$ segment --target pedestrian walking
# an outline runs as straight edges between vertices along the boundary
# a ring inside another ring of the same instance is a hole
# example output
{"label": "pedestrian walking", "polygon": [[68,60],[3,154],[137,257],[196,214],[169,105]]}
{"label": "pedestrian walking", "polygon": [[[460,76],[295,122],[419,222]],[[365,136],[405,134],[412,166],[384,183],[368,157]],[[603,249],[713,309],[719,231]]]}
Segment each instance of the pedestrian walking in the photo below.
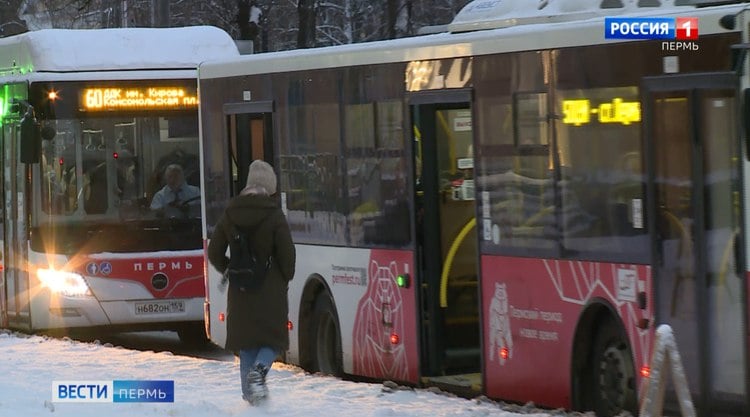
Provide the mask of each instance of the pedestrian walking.
{"label": "pedestrian walking", "polygon": [[295,250],[287,221],[277,199],[273,196],[277,189],[277,180],[271,164],[256,159],[250,165],[245,188],[236,196],[231,199],[213,231],[208,248],[209,262],[223,274],[231,264],[225,253],[234,233],[243,233],[247,238],[249,247],[254,257],[265,260],[258,264],[267,265],[261,280],[250,285],[229,279],[227,294],[227,335],[225,347],[239,356],[241,385],[243,398],[253,405],[263,402],[269,394],[265,381],[267,373],[279,353],[288,349],[289,341],[287,325],[288,319],[288,282],[294,277],[295,261]]}

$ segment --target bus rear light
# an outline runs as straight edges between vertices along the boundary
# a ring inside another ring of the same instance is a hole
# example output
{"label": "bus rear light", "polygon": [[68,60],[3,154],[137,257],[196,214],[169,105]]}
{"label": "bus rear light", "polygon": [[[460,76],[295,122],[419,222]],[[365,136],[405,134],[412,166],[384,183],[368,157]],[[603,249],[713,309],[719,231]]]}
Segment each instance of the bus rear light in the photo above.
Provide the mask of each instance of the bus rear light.
{"label": "bus rear light", "polygon": [[292,331],[294,327],[293,322],[289,320],[287,323],[287,325],[288,331]]}
{"label": "bus rear light", "polygon": [[393,333],[390,335],[390,340],[391,344],[395,345],[399,344],[400,340],[399,334]]}
{"label": "bus rear light", "polygon": [[651,373],[651,369],[650,368],[648,365],[643,365],[640,371],[641,376],[645,378],[649,378]]}
{"label": "bus rear light", "polygon": [[500,358],[503,360],[507,360],[509,357],[509,349],[505,347],[501,348],[500,347],[499,354]]}
{"label": "bus rear light", "polygon": [[225,313],[221,312],[219,313],[218,314],[218,318],[220,322],[224,322],[225,320]]}

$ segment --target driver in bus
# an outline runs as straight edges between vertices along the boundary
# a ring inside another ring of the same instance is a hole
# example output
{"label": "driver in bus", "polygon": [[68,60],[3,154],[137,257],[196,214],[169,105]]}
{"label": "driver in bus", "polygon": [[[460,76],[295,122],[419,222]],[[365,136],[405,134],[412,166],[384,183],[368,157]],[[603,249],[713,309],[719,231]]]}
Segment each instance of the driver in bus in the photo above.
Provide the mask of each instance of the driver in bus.
{"label": "driver in bus", "polygon": [[150,207],[153,210],[162,210],[166,211],[171,208],[182,209],[187,209],[189,204],[197,205],[200,197],[200,188],[186,183],[184,176],[183,168],[177,164],[170,164],[165,168],[164,176],[166,185],[156,193],[153,198]]}

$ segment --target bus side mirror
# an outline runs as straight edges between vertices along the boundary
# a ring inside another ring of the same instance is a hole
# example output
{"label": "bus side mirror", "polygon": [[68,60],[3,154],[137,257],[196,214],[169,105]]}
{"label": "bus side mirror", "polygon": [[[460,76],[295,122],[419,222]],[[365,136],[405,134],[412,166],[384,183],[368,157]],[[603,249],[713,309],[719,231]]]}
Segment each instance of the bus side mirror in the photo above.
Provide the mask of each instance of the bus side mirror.
{"label": "bus side mirror", "polygon": [[22,163],[31,164],[39,163],[41,151],[41,131],[40,126],[35,117],[32,108],[28,108],[24,116],[20,122],[20,159]]}

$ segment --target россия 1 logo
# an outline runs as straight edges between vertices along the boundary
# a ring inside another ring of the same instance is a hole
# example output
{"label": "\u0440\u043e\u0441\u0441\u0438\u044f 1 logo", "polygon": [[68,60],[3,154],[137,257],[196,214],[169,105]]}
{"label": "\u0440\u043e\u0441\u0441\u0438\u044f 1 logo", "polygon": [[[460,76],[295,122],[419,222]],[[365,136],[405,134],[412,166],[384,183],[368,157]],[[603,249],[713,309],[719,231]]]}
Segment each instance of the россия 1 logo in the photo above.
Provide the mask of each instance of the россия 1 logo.
{"label": "\u0440\u043e\u0441\u0441\u0438\u044f 1 logo", "polygon": [[647,39],[670,40],[679,40],[683,41],[696,40],[699,33],[697,17],[655,18],[644,17],[636,18],[612,17],[610,18],[605,18],[605,39]]}

